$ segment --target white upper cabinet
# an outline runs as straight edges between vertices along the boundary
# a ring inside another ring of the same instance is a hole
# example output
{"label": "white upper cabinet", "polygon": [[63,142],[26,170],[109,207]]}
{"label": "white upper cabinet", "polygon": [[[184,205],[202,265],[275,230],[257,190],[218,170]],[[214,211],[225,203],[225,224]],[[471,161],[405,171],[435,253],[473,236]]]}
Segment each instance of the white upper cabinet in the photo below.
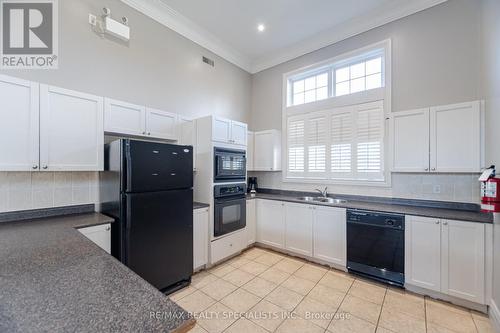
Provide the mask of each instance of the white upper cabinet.
{"label": "white upper cabinet", "polygon": [[247,171],[254,171],[254,133],[249,131],[248,130],[247,137],[247,149],[246,153],[247,165]]}
{"label": "white upper cabinet", "polygon": [[285,248],[285,218],[284,203],[278,201],[262,200],[257,200],[257,241],[267,245],[273,246],[277,248]]}
{"label": "white upper cabinet", "polygon": [[0,143],[0,171],[34,171],[39,170],[39,84],[37,83],[0,75]]}
{"label": "white upper cabinet", "polygon": [[266,131],[254,132],[254,142],[253,169],[256,171],[281,171],[281,132],[277,130],[270,130]]}
{"label": "white upper cabinet", "polygon": [[177,128],[178,143],[181,145],[193,146],[193,169],[196,170],[196,162],[197,148],[196,144],[197,142],[197,138],[196,121],[194,120],[182,117],[178,117]]}
{"label": "white upper cabinet", "polygon": [[138,136],[143,136],[147,135],[146,126],[146,107],[111,99],[105,97],[105,127],[104,129],[106,132],[120,134]]}
{"label": "white upper cabinet", "polygon": [[430,108],[430,115],[431,119],[430,126],[430,163],[431,171],[440,172],[481,172],[481,114],[480,101],[476,102],[466,103]]}
{"label": "white upper cabinet", "polygon": [[233,144],[241,145],[242,146],[246,146],[247,144],[247,132],[248,128],[247,124],[235,121],[231,121],[231,139]]}
{"label": "white upper cabinet", "polygon": [[441,284],[442,292],[447,294],[481,304],[485,304],[485,228],[484,224],[449,220],[442,220],[442,256]]}
{"label": "white upper cabinet", "polygon": [[231,143],[231,120],[218,117],[213,117],[212,124],[212,137],[213,141],[228,143]]}
{"label": "white upper cabinet", "polygon": [[285,203],[285,219],[286,223],[285,242],[285,248],[293,252],[308,256],[312,256],[313,248],[313,207],[308,205],[291,203]]}
{"label": "white upper cabinet", "polygon": [[419,109],[410,111],[394,113],[392,118],[393,152],[393,167],[392,171],[397,172],[429,172],[429,114],[428,109]]}
{"label": "white upper cabinet", "polygon": [[314,210],[314,216],[313,231],[314,229],[313,240],[314,245],[313,252],[313,256],[318,259],[344,267],[346,266],[346,250],[347,246],[346,241],[346,209],[326,207],[316,206]]}
{"label": "white upper cabinet", "polygon": [[463,173],[480,172],[482,164],[482,148],[481,101],[471,102],[403,112],[395,112],[392,116],[392,172],[424,172]]}
{"label": "white upper cabinet", "polygon": [[406,216],[405,231],[405,277],[406,283],[412,285],[439,292],[441,288],[441,230],[440,221],[437,219],[421,217]]}
{"label": "white upper cabinet", "polygon": [[232,144],[244,146],[248,145],[247,144],[247,124],[219,117],[212,117],[212,140],[216,142]]}
{"label": "white upper cabinet", "polygon": [[177,127],[178,115],[176,114],[150,108],[146,108],[146,123],[147,135],[152,137],[164,139],[169,140],[177,140]]}
{"label": "white upper cabinet", "polygon": [[45,85],[40,85],[40,166],[43,171],[96,171],[103,170],[104,141],[103,118],[103,98],[96,96]]}

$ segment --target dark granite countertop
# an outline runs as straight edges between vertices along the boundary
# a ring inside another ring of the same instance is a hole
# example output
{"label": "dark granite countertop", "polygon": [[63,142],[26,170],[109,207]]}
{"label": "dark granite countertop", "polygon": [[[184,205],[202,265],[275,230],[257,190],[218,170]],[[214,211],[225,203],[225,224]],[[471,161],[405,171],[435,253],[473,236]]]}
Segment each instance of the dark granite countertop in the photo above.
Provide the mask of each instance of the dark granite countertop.
{"label": "dark granite countertop", "polygon": [[208,207],[211,205],[204,203],[198,202],[194,202],[193,205],[193,209],[199,209]]}
{"label": "dark granite countertop", "polygon": [[110,255],[79,233],[75,228],[91,226],[113,222],[112,218],[96,213],[83,214],[23,221],[0,223],[0,332],[175,332],[186,331],[193,325],[194,321],[189,314],[164,295]]}
{"label": "dark granite countertop", "polygon": [[307,202],[297,199],[302,195],[292,192],[281,191],[280,193],[257,193],[255,197],[247,196],[247,200],[256,199],[262,199],[282,201],[306,204],[311,205],[317,205],[342,208],[364,210],[384,212],[408,215],[421,216],[435,218],[485,223],[493,223],[493,218],[492,214],[471,210],[430,207],[419,205],[418,200],[415,200],[415,205],[365,201],[349,198],[346,203],[335,205],[317,202]]}

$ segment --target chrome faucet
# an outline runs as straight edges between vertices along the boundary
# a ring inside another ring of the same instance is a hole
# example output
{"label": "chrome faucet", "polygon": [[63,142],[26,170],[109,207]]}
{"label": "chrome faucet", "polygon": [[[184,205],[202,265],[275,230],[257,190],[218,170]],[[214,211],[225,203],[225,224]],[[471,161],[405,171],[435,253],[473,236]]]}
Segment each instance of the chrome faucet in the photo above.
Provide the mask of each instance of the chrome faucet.
{"label": "chrome faucet", "polygon": [[319,189],[315,189],[315,191],[319,192],[322,196],[322,197],[327,198],[328,196],[328,187],[325,187],[324,191],[323,191]]}

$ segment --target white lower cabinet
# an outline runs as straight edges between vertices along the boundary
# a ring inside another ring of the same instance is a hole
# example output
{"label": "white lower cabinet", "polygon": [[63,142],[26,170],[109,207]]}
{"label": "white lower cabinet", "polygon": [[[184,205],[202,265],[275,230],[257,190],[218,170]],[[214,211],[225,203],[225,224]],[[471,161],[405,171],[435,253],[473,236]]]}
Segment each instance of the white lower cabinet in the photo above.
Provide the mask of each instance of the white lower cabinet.
{"label": "white lower cabinet", "polygon": [[441,228],[439,219],[410,216],[406,216],[405,231],[405,277],[406,283],[412,285],[439,292],[441,289],[441,283],[440,279],[441,273]]}
{"label": "white lower cabinet", "polygon": [[283,249],[285,246],[285,212],[284,203],[278,201],[264,200],[257,200],[257,241],[263,244]]}
{"label": "white lower cabinet", "polygon": [[449,220],[442,220],[442,256],[441,279],[441,289],[443,293],[481,304],[485,304],[485,228],[484,224]]}
{"label": "white lower cabinet", "polygon": [[484,224],[478,223],[437,219],[411,216],[406,216],[405,244],[405,278],[407,284],[435,291],[481,304],[485,304],[485,231]]}
{"label": "white lower cabinet", "polygon": [[309,205],[290,203],[285,203],[285,248],[290,251],[307,256],[312,256],[313,248],[313,210],[315,207]]}
{"label": "white lower cabinet", "polygon": [[193,215],[193,267],[194,271],[204,267],[208,262],[208,250],[209,228],[209,208],[202,208],[194,210]]}
{"label": "white lower cabinet", "polygon": [[329,207],[316,206],[314,208],[313,225],[313,237],[314,243],[313,252],[313,256],[318,259],[341,266],[346,266],[346,250],[347,246],[346,241],[346,209]]}
{"label": "white lower cabinet", "polygon": [[247,200],[246,205],[246,223],[247,241],[247,245],[250,245],[256,242],[256,200]]}
{"label": "white lower cabinet", "polygon": [[105,224],[101,225],[78,229],[78,231],[90,240],[108,253],[111,253],[111,224]]}

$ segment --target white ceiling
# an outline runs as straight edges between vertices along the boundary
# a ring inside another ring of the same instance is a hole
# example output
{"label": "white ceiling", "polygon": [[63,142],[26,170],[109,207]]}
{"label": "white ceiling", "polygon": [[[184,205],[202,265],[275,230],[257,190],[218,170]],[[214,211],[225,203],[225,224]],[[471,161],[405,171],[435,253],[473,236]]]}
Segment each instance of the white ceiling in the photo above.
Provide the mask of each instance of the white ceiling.
{"label": "white ceiling", "polygon": [[[371,29],[446,1],[444,0],[256,0],[121,0],[213,52],[248,71],[254,73]],[[257,31],[258,23],[265,23],[266,29],[262,34]]]}

